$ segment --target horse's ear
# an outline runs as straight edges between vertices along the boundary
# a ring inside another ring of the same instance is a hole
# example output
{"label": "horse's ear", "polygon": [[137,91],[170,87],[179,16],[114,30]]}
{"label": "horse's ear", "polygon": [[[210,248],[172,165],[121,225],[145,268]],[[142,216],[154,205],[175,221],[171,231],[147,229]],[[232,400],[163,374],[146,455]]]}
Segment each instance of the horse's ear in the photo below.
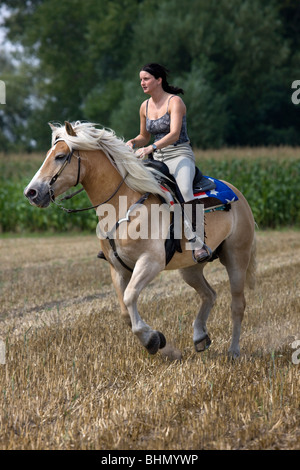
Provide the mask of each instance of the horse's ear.
{"label": "horse's ear", "polygon": [[76,134],[70,122],[66,121],[65,122],[65,128],[67,133],[71,136],[76,136]]}
{"label": "horse's ear", "polygon": [[53,133],[57,128],[56,126],[55,126],[50,122],[48,124],[50,127]]}

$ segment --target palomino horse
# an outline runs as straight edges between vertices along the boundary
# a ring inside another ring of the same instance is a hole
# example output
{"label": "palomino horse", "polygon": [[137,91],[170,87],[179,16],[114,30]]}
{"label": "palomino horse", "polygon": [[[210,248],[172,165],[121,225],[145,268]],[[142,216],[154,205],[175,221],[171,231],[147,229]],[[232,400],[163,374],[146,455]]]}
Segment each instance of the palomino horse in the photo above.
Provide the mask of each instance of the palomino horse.
{"label": "palomino horse", "polygon": [[[210,342],[207,332],[206,322],[216,299],[216,294],[203,275],[203,269],[206,263],[196,264],[192,256],[192,251],[182,244],[182,253],[176,252],[166,265],[165,243],[170,225],[170,211],[164,207],[159,220],[160,228],[160,237],[142,237],[133,239],[130,235],[130,230],[136,223],[136,217],[126,217],[129,208],[141,202],[146,209],[141,216],[148,219],[140,220],[140,225],[151,225],[151,205],[161,203],[159,196],[165,196],[164,192],[151,171],[135,156],[132,150],[110,130],[98,129],[93,124],[77,122],[72,124],[66,122],[64,126],[52,127],[52,145],[43,164],[24,191],[31,204],[45,209],[58,196],[77,184],[81,183],[91,202],[91,208],[96,208],[109,202],[127,223],[115,226],[116,231],[122,229],[127,236],[118,237],[113,240],[105,239],[101,240],[101,248],[110,265],[112,279],[121,308],[121,315],[149,353],[154,354],[160,349],[168,348],[163,334],[151,328],[141,317],[137,308],[138,297],[144,287],[148,285],[158,273],[165,269],[171,270],[179,269],[184,280],[195,289],[202,299],[202,303],[194,324],[194,332],[193,339],[196,351],[202,351],[208,347]],[[233,328],[229,355],[234,358],[240,354],[239,343],[241,327],[245,306],[244,290],[246,280],[252,289],[255,281],[255,236],[253,215],[247,201],[238,190],[229,185],[238,197],[238,201],[232,204],[231,210],[207,213],[205,223],[206,243],[213,251],[217,251],[220,261],[226,268],[230,282],[232,301],[231,305]],[[103,213],[99,218],[103,220]]]}

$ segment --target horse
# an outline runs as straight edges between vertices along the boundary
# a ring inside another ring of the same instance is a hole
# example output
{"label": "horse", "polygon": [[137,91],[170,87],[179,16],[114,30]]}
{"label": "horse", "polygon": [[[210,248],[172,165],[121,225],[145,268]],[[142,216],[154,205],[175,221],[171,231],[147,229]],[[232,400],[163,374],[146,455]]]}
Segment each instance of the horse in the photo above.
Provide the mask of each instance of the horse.
{"label": "horse", "polygon": [[[100,240],[101,249],[110,266],[112,281],[119,301],[122,318],[150,354],[167,351],[170,346],[162,332],[154,329],[143,320],[137,308],[137,301],[142,290],[163,270],[179,270],[183,280],[199,294],[201,303],[193,325],[193,339],[195,350],[201,352],[208,348],[211,342],[206,326],[208,317],[216,299],[216,293],[204,276],[203,271],[207,262],[197,264],[193,258],[191,249],[187,247],[188,243],[181,243],[181,250],[175,251],[171,259],[166,263],[165,243],[170,229],[170,211],[167,204],[161,204],[166,193],[152,171],[136,158],[134,152],[113,130],[100,127],[93,123],[77,121],[54,125],[50,124],[52,132],[52,144],[42,165],[25,189],[24,194],[32,205],[41,208],[46,208],[53,202],[60,205],[55,198],[80,183],[87,194],[92,205],[85,209],[97,210],[99,223],[105,219],[104,213],[98,214],[100,207],[105,203],[110,204],[126,223],[121,224],[119,220],[114,226],[114,232],[122,230],[123,236],[110,237],[108,232]],[[239,190],[229,183],[225,182],[238,197],[229,210],[210,212],[205,215],[205,238],[207,244],[226,268],[229,280],[231,293],[232,338],[228,353],[231,358],[237,358],[240,354],[239,342],[242,322],[246,305],[244,292],[246,284],[254,289],[256,260],[255,222],[248,202]],[[128,236],[137,223],[137,215],[131,208],[144,206],[139,224],[151,226],[151,206],[163,205],[158,222],[154,222],[159,225],[158,237],[136,237]]]}

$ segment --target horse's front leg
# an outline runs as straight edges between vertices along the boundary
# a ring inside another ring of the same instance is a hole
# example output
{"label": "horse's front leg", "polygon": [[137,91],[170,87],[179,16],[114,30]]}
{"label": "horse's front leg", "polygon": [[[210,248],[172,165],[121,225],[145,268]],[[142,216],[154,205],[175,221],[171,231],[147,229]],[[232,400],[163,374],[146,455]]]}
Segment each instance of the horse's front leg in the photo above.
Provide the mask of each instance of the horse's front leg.
{"label": "horse's front leg", "polygon": [[140,316],[137,307],[137,303],[139,295],[143,288],[147,286],[164,267],[161,261],[156,261],[148,255],[144,255],[137,261],[131,278],[125,290],[123,299],[125,306],[126,306],[130,316],[132,329],[133,333],[137,336],[142,344],[150,354],[155,354],[160,349],[165,347],[166,343],[164,335],[160,332],[152,329]]}
{"label": "horse's front leg", "polygon": [[111,276],[118,298],[121,310],[121,315],[126,324],[131,328],[131,319],[127,308],[125,304],[123,299],[125,290],[130,280],[131,274],[128,270],[126,273],[124,269],[119,272],[110,264]]}

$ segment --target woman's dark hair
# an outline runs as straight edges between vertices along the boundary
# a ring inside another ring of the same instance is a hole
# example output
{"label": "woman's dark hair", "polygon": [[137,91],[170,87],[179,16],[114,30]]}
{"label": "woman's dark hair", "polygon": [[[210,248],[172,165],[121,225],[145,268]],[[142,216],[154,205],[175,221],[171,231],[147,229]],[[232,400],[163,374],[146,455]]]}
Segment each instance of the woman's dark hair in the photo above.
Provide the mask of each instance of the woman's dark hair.
{"label": "woman's dark hair", "polygon": [[163,90],[169,93],[174,94],[184,94],[184,90],[181,88],[173,86],[168,84],[167,77],[169,73],[170,73],[168,69],[161,65],[156,63],[150,63],[145,65],[144,65],[141,70],[149,73],[155,77],[156,79],[161,78],[162,78],[162,86]]}

